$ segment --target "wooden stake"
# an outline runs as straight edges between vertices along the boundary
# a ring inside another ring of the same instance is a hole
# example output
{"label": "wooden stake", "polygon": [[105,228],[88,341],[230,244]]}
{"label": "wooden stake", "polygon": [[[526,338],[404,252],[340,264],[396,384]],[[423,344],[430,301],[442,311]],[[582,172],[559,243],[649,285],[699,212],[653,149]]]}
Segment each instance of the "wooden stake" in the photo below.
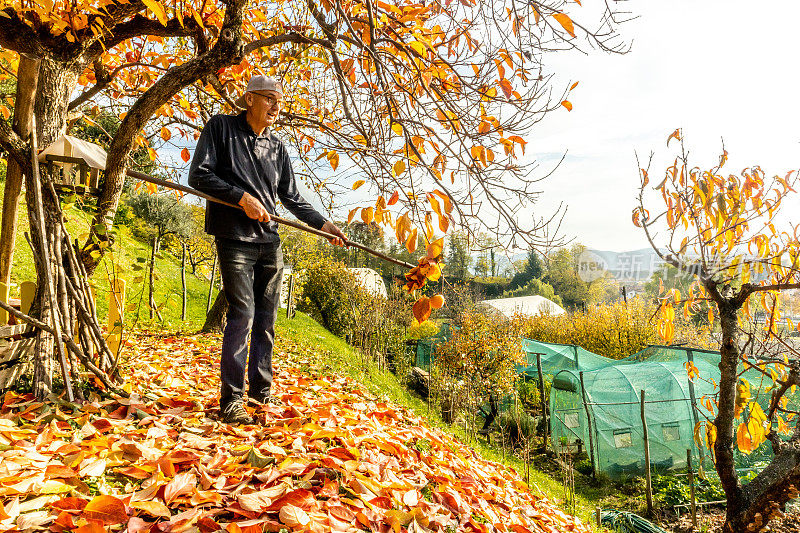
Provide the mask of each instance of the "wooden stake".
{"label": "wooden stake", "polygon": [[645,460],[646,486],[647,510],[648,516],[653,516],[653,506],[652,485],[650,459],[648,430],[645,413],[645,390],[640,390],[640,405],[641,417],[643,428],[643,437]]}
{"label": "wooden stake", "polygon": [[[592,430],[592,425],[590,413],[587,402],[586,397],[583,374],[583,371],[580,371],[579,374],[581,389],[583,403],[587,419],[587,427],[589,439],[589,451],[593,476],[596,476],[596,467],[594,455],[594,446]],[[577,350],[576,352],[576,358],[577,356]]]}
{"label": "wooden stake", "polygon": [[543,442],[545,450],[547,450],[548,432],[549,428],[544,391],[543,377],[543,373],[541,369],[541,353],[536,354],[537,361],[538,385],[540,396],[540,407],[543,419]]}
{"label": "wooden stake", "polygon": [[215,252],[213,261],[211,277],[209,283],[208,295],[207,299],[207,303],[206,316],[209,312],[211,307],[211,297],[213,290],[213,286],[217,268],[218,256],[216,252]]}
{"label": "wooden stake", "polygon": [[696,500],[695,494],[694,477],[692,459],[691,453],[691,449],[687,449],[687,469],[690,488],[690,495],[691,511],[692,523],[693,531],[697,529]]}
{"label": "wooden stake", "polygon": [[39,229],[36,233],[39,239],[40,251],[44,256],[39,266],[43,269],[43,274],[45,278],[44,297],[49,303],[51,317],[53,324],[52,328],[54,339],[54,343],[58,352],[62,373],[67,394],[68,401],[73,402],[74,400],[69,370],[63,345],[59,312],[55,291],[55,287],[50,266],[50,251],[45,233],[47,229],[43,208],[43,198],[41,186],[41,177],[37,155],[38,154],[37,131],[35,116],[31,116],[31,144],[32,176],[31,183],[33,184],[34,206],[33,212],[29,212],[29,217],[35,217],[39,225]]}

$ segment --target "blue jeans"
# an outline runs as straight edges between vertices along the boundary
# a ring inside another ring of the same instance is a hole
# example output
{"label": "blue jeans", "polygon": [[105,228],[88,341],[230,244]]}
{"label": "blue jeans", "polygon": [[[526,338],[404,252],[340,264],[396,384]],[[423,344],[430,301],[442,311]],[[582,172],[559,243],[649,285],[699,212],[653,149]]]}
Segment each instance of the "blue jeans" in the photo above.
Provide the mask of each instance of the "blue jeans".
{"label": "blue jeans", "polygon": [[[229,306],[226,317],[226,325],[222,341],[220,406],[224,408],[231,401],[243,399],[245,383],[245,363],[249,382],[249,395],[255,397],[269,395],[273,377],[272,361],[275,323],[278,309],[284,264],[280,242],[270,243],[252,243],[217,238],[216,243],[224,291]],[[250,337],[249,362],[247,347],[248,334]]]}

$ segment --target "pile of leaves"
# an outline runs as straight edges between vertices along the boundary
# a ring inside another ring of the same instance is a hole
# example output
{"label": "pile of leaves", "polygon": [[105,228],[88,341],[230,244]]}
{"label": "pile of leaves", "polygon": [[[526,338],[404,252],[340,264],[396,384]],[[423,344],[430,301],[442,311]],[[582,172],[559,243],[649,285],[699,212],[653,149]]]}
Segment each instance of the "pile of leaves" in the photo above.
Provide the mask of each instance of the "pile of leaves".
{"label": "pile of leaves", "polygon": [[485,460],[447,434],[428,427],[414,414],[371,395],[350,379],[319,372],[308,348],[284,341],[277,346],[278,373],[273,391],[285,405],[250,405],[259,423],[235,427],[218,421],[218,336],[137,337],[129,368],[130,399],[98,399],[79,405],[61,402],[41,403],[26,395],[6,392],[0,410],[0,531],[44,530],[89,533],[117,530],[129,531],[254,533],[264,531],[440,531],[589,532],[588,528],[530,491],[514,470]]}

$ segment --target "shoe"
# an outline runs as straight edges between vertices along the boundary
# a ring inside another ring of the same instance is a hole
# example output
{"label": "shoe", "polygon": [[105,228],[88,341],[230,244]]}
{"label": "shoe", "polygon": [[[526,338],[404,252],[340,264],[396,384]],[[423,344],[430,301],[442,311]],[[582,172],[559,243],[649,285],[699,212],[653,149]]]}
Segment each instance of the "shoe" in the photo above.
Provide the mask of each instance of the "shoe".
{"label": "shoe", "polygon": [[254,423],[253,419],[244,408],[242,400],[233,400],[226,405],[221,409],[222,421],[229,424],[252,424]]}
{"label": "shoe", "polygon": [[257,394],[253,395],[248,396],[250,400],[258,404],[266,405],[271,404],[269,405],[283,406],[283,402],[278,398],[269,394]]}

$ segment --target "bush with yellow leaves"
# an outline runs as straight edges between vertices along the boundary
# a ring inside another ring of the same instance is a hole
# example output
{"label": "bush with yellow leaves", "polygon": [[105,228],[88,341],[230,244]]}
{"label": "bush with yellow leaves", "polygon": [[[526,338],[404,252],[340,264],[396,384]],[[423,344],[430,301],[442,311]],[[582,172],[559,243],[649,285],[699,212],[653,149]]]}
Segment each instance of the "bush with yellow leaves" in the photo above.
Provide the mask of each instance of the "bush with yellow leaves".
{"label": "bush with yellow leaves", "polygon": [[[633,298],[627,304],[620,302],[590,306],[587,310],[556,316],[518,317],[514,319],[515,327],[521,336],[539,341],[577,345],[596,354],[615,359],[624,358],[643,349],[649,345],[662,343],[654,313],[654,307],[640,298]],[[679,316],[675,321],[676,333],[673,343],[700,349],[716,349],[720,346],[707,326],[697,326]]]}

